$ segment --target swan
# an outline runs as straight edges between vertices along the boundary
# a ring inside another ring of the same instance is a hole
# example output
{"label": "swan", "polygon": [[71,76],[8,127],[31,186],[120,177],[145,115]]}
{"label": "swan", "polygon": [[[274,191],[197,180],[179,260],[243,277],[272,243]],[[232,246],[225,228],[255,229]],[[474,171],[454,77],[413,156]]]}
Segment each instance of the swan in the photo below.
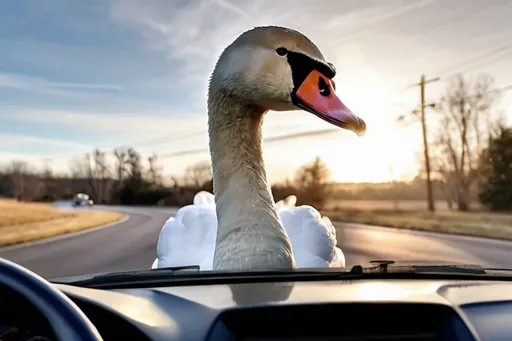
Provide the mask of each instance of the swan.
{"label": "swan", "polygon": [[212,165],[214,194],[203,192],[196,193],[193,204],[181,208],[163,225],[157,244],[157,256],[151,268],[192,265],[199,265],[201,270],[252,270],[293,269],[299,267],[316,267],[345,266],[345,258],[342,251],[336,246],[336,231],[329,219],[310,206],[296,206],[293,198],[276,206],[267,180],[262,151],[262,128],[263,118],[267,111],[289,111],[302,109],[334,125],[354,132],[359,136],[365,135],[366,123],[350,111],[336,95],[333,79],[336,73],[334,65],[326,61],[317,46],[303,34],[293,29],[275,26],[255,27],[243,33],[221,53],[210,79],[208,91],[208,122],[209,146]]}
{"label": "swan", "polygon": [[[190,265],[199,265],[201,270],[212,270],[217,230],[217,221],[215,209],[214,195],[205,191],[201,191],[194,195],[193,204],[182,208],[175,215],[168,220],[162,229],[158,240],[157,249],[158,256],[152,264],[152,269]],[[295,207],[297,199],[295,195],[291,195],[275,204],[278,214],[291,242],[297,268],[328,267],[345,267],[345,258],[341,249],[336,246],[336,231],[330,220],[326,217],[321,217],[317,210],[309,206]]]}

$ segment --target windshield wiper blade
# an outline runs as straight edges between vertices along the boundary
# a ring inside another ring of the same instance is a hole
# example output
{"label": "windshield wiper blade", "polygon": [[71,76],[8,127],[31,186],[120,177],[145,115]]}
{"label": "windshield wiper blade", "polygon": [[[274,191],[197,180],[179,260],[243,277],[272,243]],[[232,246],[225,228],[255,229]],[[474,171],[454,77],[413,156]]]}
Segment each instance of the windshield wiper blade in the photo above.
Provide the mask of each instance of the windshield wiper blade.
{"label": "windshield wiper blade", "polygon": [[473,265],[467,264],[469,265],[449,265],[427,266],[428,265],[422,266],[413,266],[414,271],[423,273],[427,272],[446,273],[456,273],[479,274],[486,274],[486,272],[481,266],[477,265]]}
{"label": "windshield wiper blade", "polygon": [[241,271],[236,270],[224,271],[199,271],[199,266],[188,266],[176,268],[166,268],[147,270],[113,273],[100,274],[77,279],[57,278],[49,280],[53,283],[80,286],[94,288],[117,288],[140,287],[149,287],[155,285],[169,284],[176,285],[191,285],[191,283],[216,283],[228,281],[241,282],[258,282],[279,281],[285,279],[293,280],[318,278],[333,279],[345,276],[359,278],[361,274],[352,273],[343,268],[308,268],[284,270],[283,269],[273,270]]}
{"label": "windshield wiper blade", "polygon": [[[162,268],[147,270],[100,274],[67,278],[55,278],[50,281],[55,283],[95,288],[121,288],[146,287],[166,285],[180,285],[234,283],[247,283],[281,281],[285,280],[292,281],[364,279],[381,278],[424,278],[441,277],[449,279],[458,278],[482,278],[495,277],[493,273],[477,265],[458,264],[420,265],[395,263],[395,261],[380,260],[369,262],[374,266],[366,267],[355,265],[348,272],[348,268],[305,268],[285,270],[234,271],[201,271],[198,265],[190,266]],[[512,276],[507,275],[505,279],[509,281]]]}
{"label": "windshield wiper blade", "polygon": [[419,273],[437,273],[456,274],[454,273],[463,274],[486,274],[487,272],[480,265],[466,264],[443,264],[435,265],[437,264],[429,265],[402,264],[392,265],[396,262],[392,260],[374,260],[369,262],[369,263],[377,265],[369,268],[363,268],[363,272],[396,273],[400,272]]}
{"label": "windshield wiper blade", "polygon": [[200,266],[198,265],[191,265],[187,266],[169,267],[158,268],[152,269],[148,271],[159,271],[163,270],[175,272],[182,271],[186,271],[193,270],[200,271]]}
{"label": "windshield wiper blade", "polygon": [[146,270],[142,270],[121,272],[104,273],[90,276],[85,278],[77,279],[79,280],[68,281],[64,278],[56,278],[51,280],[52,283],[57,283],[81,286],[98,285],[107,284],[115,282],[134,281],[134,280],[138,281],[142,280],[149,281],[157,279],[159,280],[163,277],[171,276],[185,272],[200,272],[200,265],[190,265],[192,266],[169,267]]}

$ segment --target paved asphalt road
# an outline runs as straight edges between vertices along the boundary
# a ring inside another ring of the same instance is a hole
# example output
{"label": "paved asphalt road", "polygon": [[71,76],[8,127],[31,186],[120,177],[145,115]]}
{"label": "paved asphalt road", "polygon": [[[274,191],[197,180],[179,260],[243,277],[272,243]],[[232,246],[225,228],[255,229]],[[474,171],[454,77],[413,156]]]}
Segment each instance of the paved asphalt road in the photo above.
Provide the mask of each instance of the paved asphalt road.
{"label": "paved asphalt road", "polygon": [[[130,216],[126,221],[112,226],[71,236],[25,246],[0,249],[0,256],[14,261],[45,277],[51,277],[126,270],[149,269],[156,256],[156,240],[163,224],[176,210],[168,208],[135,208],[119,207],[115,209],[126,213]],[[404,261],[451,262],[477,264],[487,267],[499,267],[512,268],[512,243],[467,237],[461,237],[366,226],[357,224],[337,223],[339,244],[346,256],[348,266],[356,264],[366,265],[372,259],[390,259]]]}

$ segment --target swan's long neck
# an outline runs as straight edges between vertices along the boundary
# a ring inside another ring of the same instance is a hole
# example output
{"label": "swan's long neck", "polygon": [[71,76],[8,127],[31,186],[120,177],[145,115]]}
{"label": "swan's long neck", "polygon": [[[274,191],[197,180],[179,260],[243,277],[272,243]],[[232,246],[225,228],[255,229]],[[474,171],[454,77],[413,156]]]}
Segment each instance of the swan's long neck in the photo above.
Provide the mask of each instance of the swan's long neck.
{"label": "swan's long neck", "polygon": [[290,241],[278,217],[270,187],[267,181],[263,158],[261,132],[264,110],[259,107],[241,104],[241,102],[227,96],[217,96],[209,105],[209,134],[213,173],[213,182],[218,223],[217,239],[213,266],[214,270],[241,270],[294,268],[295,264]]}

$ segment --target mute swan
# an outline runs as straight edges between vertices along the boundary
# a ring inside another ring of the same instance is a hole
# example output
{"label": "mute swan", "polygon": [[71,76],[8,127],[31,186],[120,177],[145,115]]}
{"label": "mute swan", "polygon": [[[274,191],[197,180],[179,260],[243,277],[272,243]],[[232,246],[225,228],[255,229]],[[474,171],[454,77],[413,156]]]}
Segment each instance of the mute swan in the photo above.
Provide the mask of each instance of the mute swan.
{"label": "mute swan", "polygon": [[328,218],[322,218],[317,210],[309,206],[283,208],[277,211],[267,179],[263,158],[261,132],[264,114],[269,110],[284,111],[303,109],[336,126],[353,131],[360,137],[365,133],[366,124],[343,104],[334,92],[335,67],[326,61],[316,45],[300,32],[283,27],[270,26],[254,28],[243,33],[221,53],[211,77],[208,92],[208,125],[214,189],[214,202],[210,193],[200,191],[194,199],[194,204],[183,207],[164,224],[157,245],[157,257],[152,267],[199,265],[202,270],[216,270],[291,269],[299,267],[345,266],[344,254],[336,246],[336,232]]}

